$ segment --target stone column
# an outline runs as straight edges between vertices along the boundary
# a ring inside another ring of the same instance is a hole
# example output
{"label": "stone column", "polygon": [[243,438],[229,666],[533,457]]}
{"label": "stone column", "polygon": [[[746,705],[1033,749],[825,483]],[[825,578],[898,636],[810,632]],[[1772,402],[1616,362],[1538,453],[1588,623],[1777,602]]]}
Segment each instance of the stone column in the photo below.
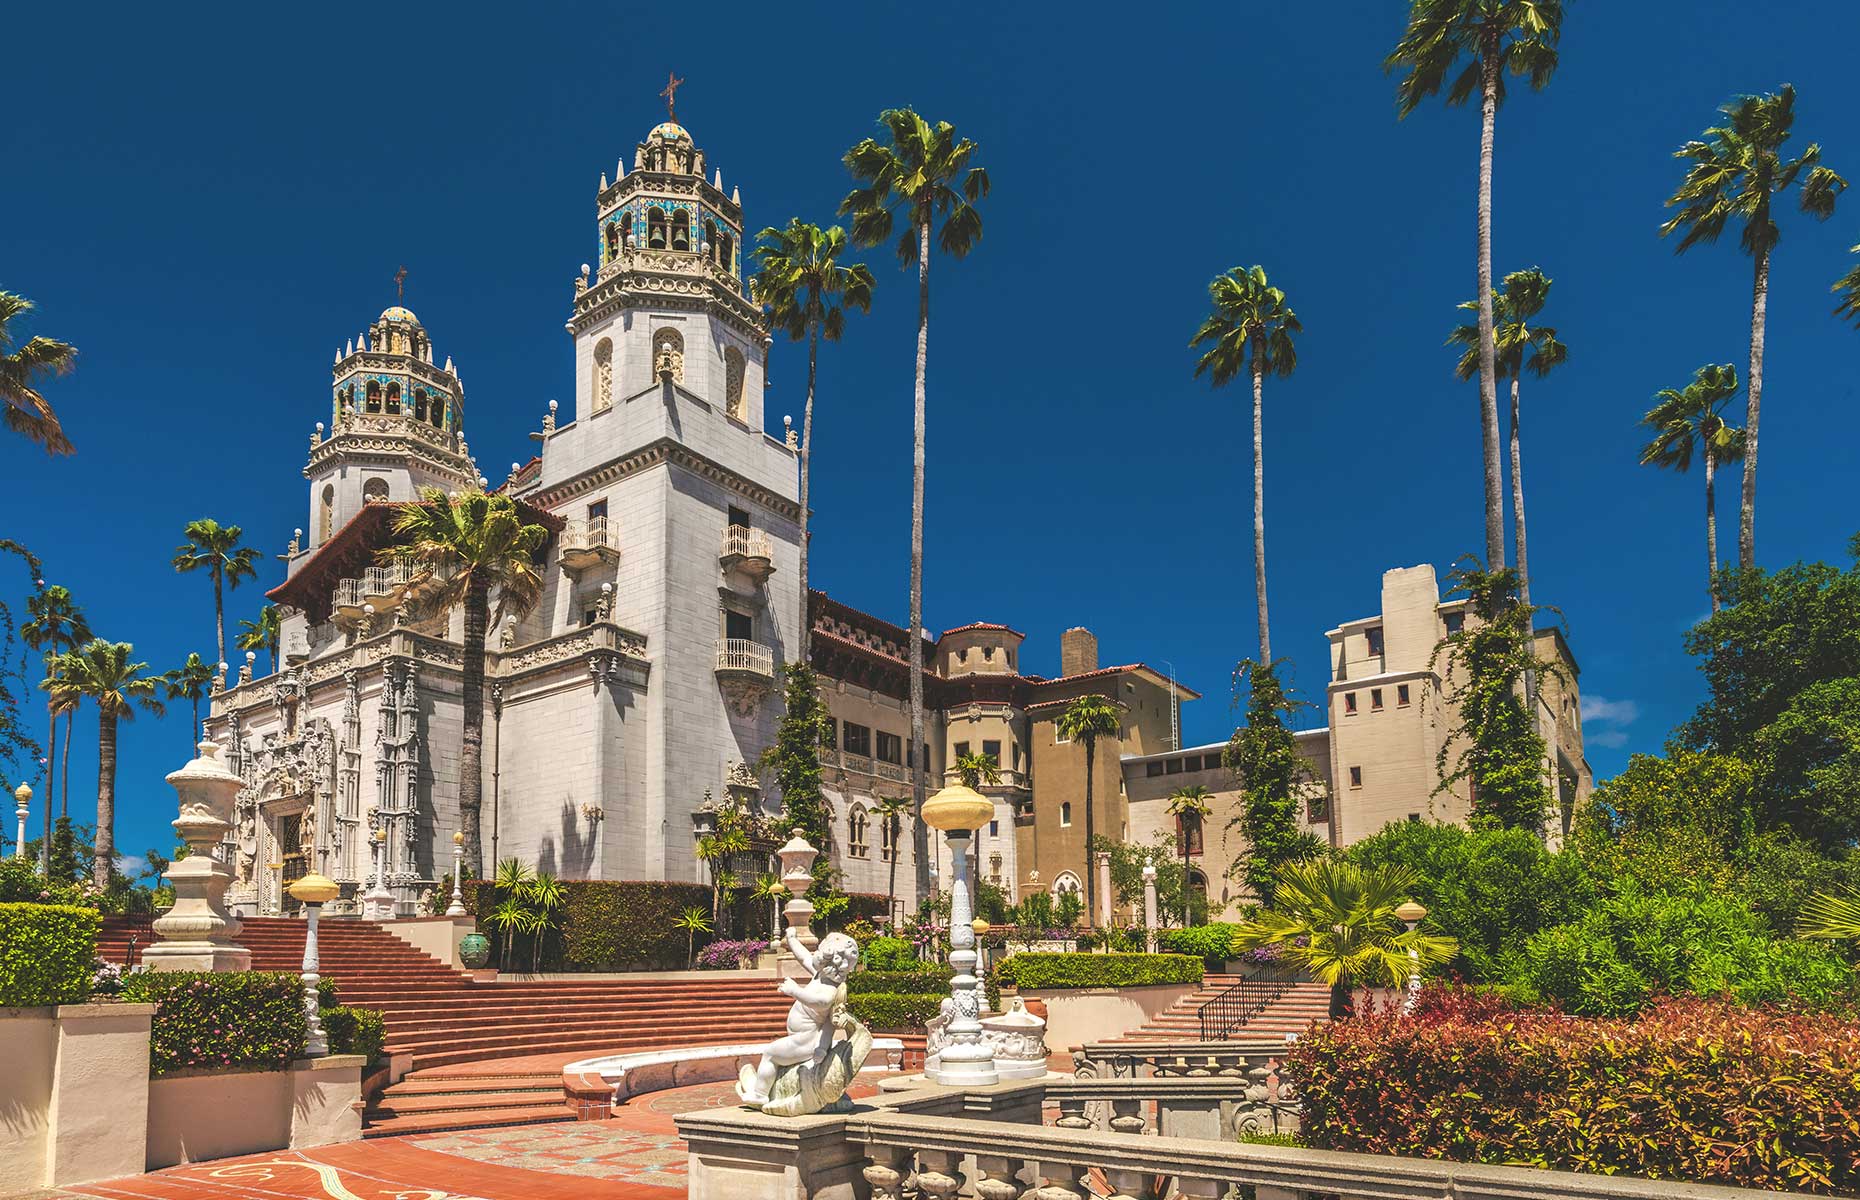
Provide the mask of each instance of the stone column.
{"label": "stone column", "polygon": [[188,847],[188,856],[172,865],[167,874],[175,890],[175,905],[152,925],[159,940],[144,951],[143,960],[152,970],[239,971],[250,969],[250,952],[234,941],[242,926],[224,907],[223,897],[234,876],[231,868],[216,858],[216,850],[230,828],[234,801],[244,782],[218,760],[218,745],[210,741],[200,742],[199,756],[165,778],[178,792],[180,815],[172,825]]}
{"label": "stone column", "polygon": [[1153,862],[1146,857],[1142,873],[1144,889],[1144,915],[1146,934],[1146,947],[1150,953],[1156,952],[1158,920],[1157,887],[1157,872]]}
{"label": "stone column", "polygon": [[1100,928],[1107,928],[1111,925],[1112,911],[1112,896],[1110,866],[1112,856],[1107,852],[1101,851],[1096,853],[1095,867],[1098,878],[1097,891],[1099,912],[1095,915]]}
{"label": "stone column", "polygon": [[968,880],[970,832],[965,829],[945,830],[951,858],[950,964],[956,973],[951,981],[953,1011],[948,1028],[949,1043],[941,1050],[935,1082],[954,1085],[985,1085],[999,1082],[992,1047],[982,1040],[983,1028],[979,1019],[982,998],[980,981],[974,973],[978,959]]}

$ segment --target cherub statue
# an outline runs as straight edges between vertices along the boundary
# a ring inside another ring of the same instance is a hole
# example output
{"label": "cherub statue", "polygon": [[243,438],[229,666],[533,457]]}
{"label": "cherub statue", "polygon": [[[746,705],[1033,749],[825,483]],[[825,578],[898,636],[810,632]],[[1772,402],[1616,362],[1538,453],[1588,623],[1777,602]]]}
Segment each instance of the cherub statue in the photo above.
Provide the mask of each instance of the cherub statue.
{"label": "cherub statue", "polygon": [[[773,1115],[802,1115],[821,1111],[841,1098],[869,1054],[872,1040],[868,1029],[847,1011],[845,981],[858,963],[858,948],[853,939],[842,933],[829,933],[811,955],[791,927],[786,936],[787,947],[811,978],[805,982],[784,978],[778,991],[795,999],[787,1018],[787,1035],[767,1045],[757,1066],[743,1066],[736,1089],[743,1102]],[[835,1031],[846,1036],[836,1044]]]}

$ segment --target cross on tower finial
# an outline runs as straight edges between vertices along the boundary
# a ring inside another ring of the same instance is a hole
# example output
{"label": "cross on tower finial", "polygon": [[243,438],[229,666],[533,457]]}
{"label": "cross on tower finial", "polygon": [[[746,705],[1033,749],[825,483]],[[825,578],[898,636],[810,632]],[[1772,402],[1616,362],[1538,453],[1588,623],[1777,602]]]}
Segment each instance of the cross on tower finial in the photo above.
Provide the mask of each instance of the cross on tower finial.
{"label": "cross on tower finial", "polygon": [[685,81],[677,76],[672,72],[668,72],[668,83],[666,87],[659,95],[667,99],[668,119],[675,121],[675,92]]}
{"label": "cross on tower finial", "polygon": [[398,269],[393,278],[396,284],[397,292],[397,301],[404,299],[404,281],[409,273],[403,264]]}

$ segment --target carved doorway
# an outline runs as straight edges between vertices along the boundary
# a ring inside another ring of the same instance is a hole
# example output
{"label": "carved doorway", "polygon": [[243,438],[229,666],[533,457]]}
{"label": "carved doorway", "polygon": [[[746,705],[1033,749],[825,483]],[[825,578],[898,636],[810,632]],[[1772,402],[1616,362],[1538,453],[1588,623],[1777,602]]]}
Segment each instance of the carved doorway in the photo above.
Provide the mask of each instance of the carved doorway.
{"label": "carved doorway", "polygon": [[314,838],[313,819],[310,813],[309,796],[299,795],[268,802],[262,805],[261,811],[265,836],[259,878],[260,883],[259,912],[269,915],[293,915],[302,907],[288,892],[289,886],[309,871],[309,850]]}

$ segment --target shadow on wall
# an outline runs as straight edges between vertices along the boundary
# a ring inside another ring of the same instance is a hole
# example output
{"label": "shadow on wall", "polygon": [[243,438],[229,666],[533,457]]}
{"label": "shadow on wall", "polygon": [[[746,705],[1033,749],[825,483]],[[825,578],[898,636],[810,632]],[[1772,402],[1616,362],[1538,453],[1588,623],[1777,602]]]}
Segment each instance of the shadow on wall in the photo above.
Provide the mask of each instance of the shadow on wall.
{"label": "shadow on wall", "polygon": [[561,807],[559,816],[560,846],[554,835],[545,835],[539,844],[537,856],[537,869],[565,879],[591,879],[596,848],[595,830],[583,834],[582,825],[589,824],[576,807],[565,801]]}

